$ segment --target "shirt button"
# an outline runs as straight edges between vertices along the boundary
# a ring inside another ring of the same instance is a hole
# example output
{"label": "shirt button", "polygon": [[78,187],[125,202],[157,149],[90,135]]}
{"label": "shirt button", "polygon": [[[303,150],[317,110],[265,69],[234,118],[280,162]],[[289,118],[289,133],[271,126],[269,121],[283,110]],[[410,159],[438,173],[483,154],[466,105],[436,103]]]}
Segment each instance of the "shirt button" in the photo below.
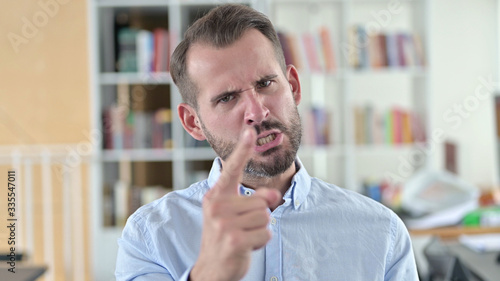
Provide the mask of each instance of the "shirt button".
{"label": "shirt button", "polygon": [[276,224],[276,220],[273,216],[271,219],[271,224],[274,225]]}
{"label": "shirt button", "polygon": [[298,207],[300,204],[299,200],[298,202],[297,200],[295,203],[295,207],[296,205]]}
{"label": "shirt button", "polygon": [[278,278],[275,276],[274,276],[269,279],[272,281],[278,281]]}
{"label": "shirt button", "polygon": [[245,196],[251,196],[252,194],[250,190],[245,190],[244,192]]}

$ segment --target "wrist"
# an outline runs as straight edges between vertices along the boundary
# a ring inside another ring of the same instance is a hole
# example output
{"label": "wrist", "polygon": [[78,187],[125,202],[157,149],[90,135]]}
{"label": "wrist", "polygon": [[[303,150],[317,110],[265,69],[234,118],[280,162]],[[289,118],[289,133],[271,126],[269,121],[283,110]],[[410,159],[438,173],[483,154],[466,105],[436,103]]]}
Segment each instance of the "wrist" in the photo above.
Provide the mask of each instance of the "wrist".
{"label": "wrist", "polygon": [[196,264],[195,264],[191,270],[190,275],[189,273],[188,280],[191,281],[231,281],[230,279],[224,278],[219,274],[222,272],[216,272],[218,271],[214,270],[213,266],[205,267],[200,266],[202,265]]}

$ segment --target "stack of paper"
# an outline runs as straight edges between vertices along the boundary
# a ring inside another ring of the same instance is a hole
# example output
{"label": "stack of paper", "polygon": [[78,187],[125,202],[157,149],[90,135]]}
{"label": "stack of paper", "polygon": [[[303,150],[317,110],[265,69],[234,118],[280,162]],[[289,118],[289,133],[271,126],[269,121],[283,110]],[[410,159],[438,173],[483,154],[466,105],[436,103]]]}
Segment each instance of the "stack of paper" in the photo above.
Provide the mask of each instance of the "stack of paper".
{"label": "stack of paper", "polygon": [[500,232],[495,234],[490,234],[468,235],[461,235],[459,238],[460,243],[477,252],[481,252],[500,251]]}

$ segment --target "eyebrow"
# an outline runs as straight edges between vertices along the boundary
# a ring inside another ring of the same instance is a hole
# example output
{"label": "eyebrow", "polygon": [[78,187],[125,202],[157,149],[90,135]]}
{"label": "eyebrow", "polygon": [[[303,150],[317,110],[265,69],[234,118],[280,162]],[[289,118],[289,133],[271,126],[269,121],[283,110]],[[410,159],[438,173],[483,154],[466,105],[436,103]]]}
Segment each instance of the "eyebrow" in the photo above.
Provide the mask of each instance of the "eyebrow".
{"label": "eyebrow", "polygon": [[[210,100],[211,103],[215,102],[220,99],[226,96],[232,95],[236,94],[241,93],[250,89],[252,88],[248,88],[246,89],[242,89],[230,91],[225,91],[217,95]],[[262,82],[276,78],[279,75],[273,74],[269,74],[271,75],[266,75],[261,78],[254,83],[254,87],[258,84]]]}

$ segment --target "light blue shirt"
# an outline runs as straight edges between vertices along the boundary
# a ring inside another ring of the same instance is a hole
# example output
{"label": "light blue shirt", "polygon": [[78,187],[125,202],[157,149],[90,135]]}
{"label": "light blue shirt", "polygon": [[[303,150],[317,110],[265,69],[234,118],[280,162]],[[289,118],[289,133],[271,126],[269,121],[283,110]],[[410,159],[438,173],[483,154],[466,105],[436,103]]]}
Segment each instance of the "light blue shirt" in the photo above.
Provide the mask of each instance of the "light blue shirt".
{"label": "light blue shirt", "polygon": [[[271,213],[269,228],[272,232],[272,238],[264,248],[253,252],[250,269],[243,280],[267,280],[271,281],[290,280],[344,280],[348,281],[407,280],[418,280],[414,256],[409,235],[401,220],[388,208],[360,194],[340,188],[309,176],[306,170],[297,158],[296,162],[300,168],[293,178],[289,189],[283,197],[285,202]],[[202,199],[210,187],[214,186],[220,175],[221,165],[217,157],[212,167],[208,179],[194,184],[187,189],[171,192],[159,199],[138,209],[128,220],[120,239],[116,271],[116,280],[187,280],[188,275],[198,256],[200,246],[202,227]],[[243,196],[250,196],[255,191],[241,186],[240,191]]]}

